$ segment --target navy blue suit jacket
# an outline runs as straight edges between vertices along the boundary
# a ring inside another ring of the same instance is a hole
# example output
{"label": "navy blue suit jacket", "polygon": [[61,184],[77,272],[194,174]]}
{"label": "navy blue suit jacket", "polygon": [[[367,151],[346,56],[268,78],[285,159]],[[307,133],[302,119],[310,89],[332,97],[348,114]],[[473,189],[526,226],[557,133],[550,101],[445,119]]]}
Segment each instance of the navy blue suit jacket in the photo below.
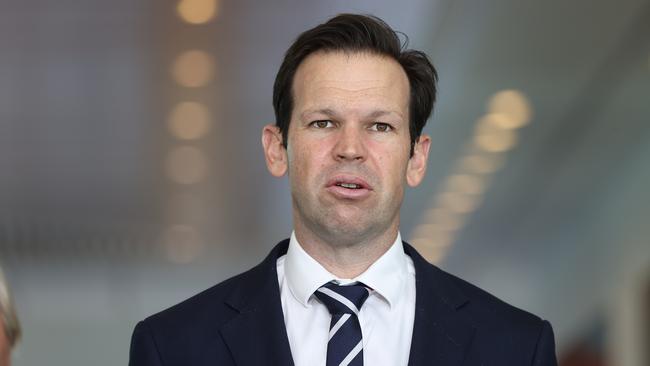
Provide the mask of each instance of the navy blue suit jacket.
{"label": "navy blue suit jacket", "polygon": [[[293,365],[281,304],[275,261],[287,251],[289,239],[277,245],[263,262],[250,270],[217,285],[179,304],[139,322],[132,334],[129,366],[214,366]],[[408,244],[404,243],[405,252],[412,258],[416,273],[416,312],[408,366],[431,365],[439,366],[468,365],[521,366],[525,365],[556,366],[553,331],[548,322],[507,304],[478,288],[431,265]]]}

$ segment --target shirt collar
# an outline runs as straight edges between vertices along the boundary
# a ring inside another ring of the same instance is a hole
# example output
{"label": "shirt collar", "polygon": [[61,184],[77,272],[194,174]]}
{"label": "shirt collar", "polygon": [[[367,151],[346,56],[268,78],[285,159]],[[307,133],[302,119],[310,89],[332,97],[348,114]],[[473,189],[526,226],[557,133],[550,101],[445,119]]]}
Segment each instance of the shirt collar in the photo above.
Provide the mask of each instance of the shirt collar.
{"label": "shirt collar", "polygon": [[359,281],[370,287],[376,292],[391,306],[396,303],[404,287],[408,272],[407,258],[404,252],[400,232],[389,249],[364,272],[353,280],[338,278],[327,270],[304,250],[298,241],[294,232],[292,232],[288,249],[285,260],[285,273],[290,291],[297,301],[306,306],[312,294],[320,287],[326,283],[334,280],[341,283],[347,283]]}

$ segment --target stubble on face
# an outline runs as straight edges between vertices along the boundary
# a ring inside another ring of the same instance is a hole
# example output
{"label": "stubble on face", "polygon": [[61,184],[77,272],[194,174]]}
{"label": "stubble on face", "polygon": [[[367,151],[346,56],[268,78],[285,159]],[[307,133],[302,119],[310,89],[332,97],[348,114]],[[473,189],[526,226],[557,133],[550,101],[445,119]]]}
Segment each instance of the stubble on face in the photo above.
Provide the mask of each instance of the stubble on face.
{"label": "stubble on face", "polygon": [[[344,202],[318,191],[311,191],[307,192],[302,188],[293,186],[292,191],[293,210],[298,213],[295,220],[296,226],[302,227],[315,234],[326,243],[338,247],[352,247],[368,241],[372,241],[393,227],[396,231],[398,220],[398,211],[391,212],[390,208],[396,205],[398,209],[401,202],[401,194],[392,196],[390,201],[399,201],[392,204],[388,202],[383,204],[377,203],[381,198],[373,197],[362,202]],[[317,175],[315,181],[319,187],[325,187],[327,180],[332,176],[342,172],[361,177],[373,186],[373,192],[379,192],[382,188],[380,180],[368,169],[358,165],[349,167],[337,166],[324,167]],[[294,174],[299,174],[299,168],[295,168]],[[309,195],[309,199],[305,199],[305,195]],[[382,220],[377,218],[387,218]]]}

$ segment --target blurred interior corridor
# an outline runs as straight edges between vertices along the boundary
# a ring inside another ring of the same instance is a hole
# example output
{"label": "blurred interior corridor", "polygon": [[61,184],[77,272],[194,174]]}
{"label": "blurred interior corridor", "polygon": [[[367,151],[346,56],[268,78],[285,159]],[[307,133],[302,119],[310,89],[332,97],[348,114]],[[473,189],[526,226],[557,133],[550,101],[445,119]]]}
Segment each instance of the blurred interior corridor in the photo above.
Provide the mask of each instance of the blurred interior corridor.
{"label": "blurred interior corridor", "polygon": [[302,31],[340,12],[373,13],[410,36],[410,47],[426,50],[441,75],[435,112],[424,131],[433,137],[427,176],[421,186],[406,193],[400,234],[440,267],[552,322],[555,332],[561,366],[650,366],[650,55],[650,2],[646,0],[456,1],[273,1],[184,0],[178,1],[25,0],[0,2],[0,264],[12,289],[24,336],[13,355],[13,366],[126,365],[129,343],[135,322],[256,264],[273,246],[292,232],[288,181],[275,179],[266,172],[260,141],[262,125],[273,121],[272,82],[287,45]]}

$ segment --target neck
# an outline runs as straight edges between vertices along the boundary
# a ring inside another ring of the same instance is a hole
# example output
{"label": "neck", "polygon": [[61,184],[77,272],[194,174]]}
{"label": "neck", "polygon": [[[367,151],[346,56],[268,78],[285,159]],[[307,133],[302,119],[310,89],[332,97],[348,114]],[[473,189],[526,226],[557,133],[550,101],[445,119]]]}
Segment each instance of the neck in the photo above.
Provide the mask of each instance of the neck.
{"label": "neck", "polygon": [[298,225],[295,228],[295,235],[302,249],[318,262],[331,273],[342,279],[352,279],[358,276],[364,272],[378,259],[389,250],[396,238],[398,229],[396,225],[385,232],[370,238],[360,240],[352,245],[340,245],[345,241],[326,240]]}

